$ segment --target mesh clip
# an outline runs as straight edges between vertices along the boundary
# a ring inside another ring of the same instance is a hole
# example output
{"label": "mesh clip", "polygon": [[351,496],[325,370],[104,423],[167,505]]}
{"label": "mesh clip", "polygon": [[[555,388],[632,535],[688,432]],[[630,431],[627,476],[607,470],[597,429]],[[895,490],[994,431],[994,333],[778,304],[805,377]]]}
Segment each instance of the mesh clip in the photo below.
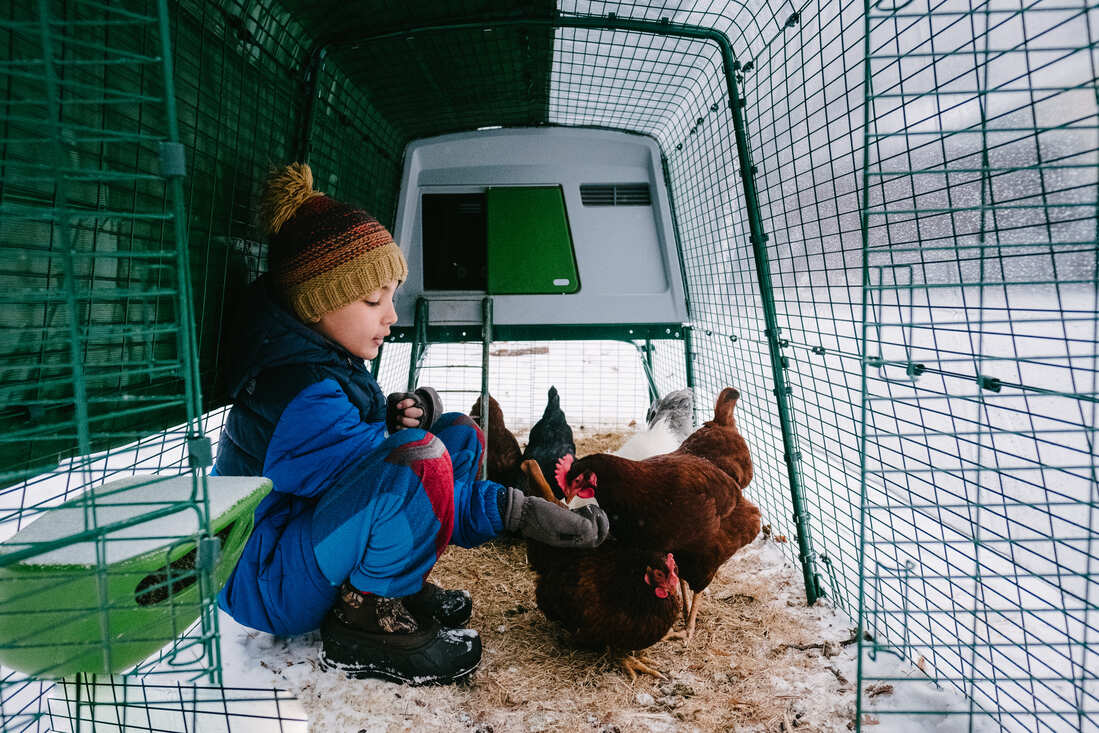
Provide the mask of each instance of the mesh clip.
{"label": "mesh clip", "polygon": [[177,142],[159,142],[159,162],[161,175],[166,178],[185,177],[186,173],[185,152],[184,146]]}
{"label": "mesh clip", "polygon": [[825,347],[821,346],[815,346],[811,348],[812,353],[819,355],[825,355],[826,351]]}
{"label": "mesh clip", "polygon": [[800,14],[795,11],[789,16],[785,22],[785,28],[792,28],[797,25],[800,21]]}
{"label": "mesh clip", "polygon": [[193,438],[188,441],[189,465],[192,468],[206,467],[212,465],[212,444],[209,438],[205,437]]}
{"label": "mesh clip", "polygon": [[906,370],[909,377],[914,379],[923,374],[926,370],[926,366],[921,363],[909,363]]}
{"label": "mesh clip", "polygon": [[995,392],[1000,392],[1002,387],[1001,379],[983,375],[978,375],[978,382],[981,388],[987,390]]}
{"label": "mesh clip", "polygon": [[200,540],[196,555],[196,568],[202,570],[215,570],[220,554],[220,538],[216,537],[205,537]]}

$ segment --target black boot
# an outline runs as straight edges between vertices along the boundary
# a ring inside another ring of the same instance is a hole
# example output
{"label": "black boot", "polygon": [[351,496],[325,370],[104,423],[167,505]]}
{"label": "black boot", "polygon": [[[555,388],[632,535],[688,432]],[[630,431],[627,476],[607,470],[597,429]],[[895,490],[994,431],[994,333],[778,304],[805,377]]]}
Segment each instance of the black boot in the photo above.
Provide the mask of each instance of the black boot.
{"label": "black boot", "polygon": [[404,607],[422,624],[427,625],[434,621],[445,627],[456,628],[464,626],[470,620],[473,604],[469,593],[464,590],[445,590],[430,582],[426,582],[418,593],[402,598]]}
{"label": "black boot", "polygon": [[355,678],[376,677],[413,685],[438,684],[458,681],[469,675],[479,663],[482,651],[481,640],[476,631],[465,629],[444,629],[436,623],[421,625],[407,609],[399,598],[388,598],[361,593],[345,582],[340,591],[340,598],[323,622],[321,629],[322,646],[321,661],[325,668],[338,669]]}

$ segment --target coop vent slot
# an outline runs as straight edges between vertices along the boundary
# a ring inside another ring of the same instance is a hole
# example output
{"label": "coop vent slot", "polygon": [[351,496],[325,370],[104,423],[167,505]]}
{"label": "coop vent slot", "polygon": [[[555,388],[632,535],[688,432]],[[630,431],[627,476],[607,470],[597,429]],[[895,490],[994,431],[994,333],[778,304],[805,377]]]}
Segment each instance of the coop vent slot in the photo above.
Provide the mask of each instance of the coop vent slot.
{"label": "coop vent slot", "polygon": [[637,184],[582,184],[580,188],[582,203],[586,206],[651,206],[651,198],[650,187],[646,182]]}

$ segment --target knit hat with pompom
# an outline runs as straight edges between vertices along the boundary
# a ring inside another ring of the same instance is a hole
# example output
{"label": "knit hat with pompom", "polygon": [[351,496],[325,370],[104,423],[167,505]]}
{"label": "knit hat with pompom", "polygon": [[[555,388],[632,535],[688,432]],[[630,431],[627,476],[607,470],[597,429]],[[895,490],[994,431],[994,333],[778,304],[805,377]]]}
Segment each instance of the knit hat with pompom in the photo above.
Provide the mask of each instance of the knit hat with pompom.
{"label": "knit hat with pompom", "polygon": [[272,172],[265,183],[260,202],[260,226],[269,239],[268,269],[272,284],[293,312],[305,323],[316,322],[326,313],[363,298],[393,280],[404,281],[408,274],[407,262],[390,234],[375,218],[366,212],[335,200],[313,189],[313,176],[308,164],[293,163]]}

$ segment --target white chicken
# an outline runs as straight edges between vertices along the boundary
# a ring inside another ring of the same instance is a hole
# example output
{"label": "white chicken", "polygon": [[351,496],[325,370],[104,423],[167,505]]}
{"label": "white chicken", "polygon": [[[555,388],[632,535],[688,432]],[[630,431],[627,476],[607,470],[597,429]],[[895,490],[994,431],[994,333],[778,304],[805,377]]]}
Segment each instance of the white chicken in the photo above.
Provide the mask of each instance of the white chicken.
{"label": "white chicken", "polygon": [[633,460],[642,460],[650,457],[675,451],[693,430],[693,392],[689,389],[682,389],[670,393],[653,403],[647,414],[647,428],[634,434],[617,450],[610,454]]}

